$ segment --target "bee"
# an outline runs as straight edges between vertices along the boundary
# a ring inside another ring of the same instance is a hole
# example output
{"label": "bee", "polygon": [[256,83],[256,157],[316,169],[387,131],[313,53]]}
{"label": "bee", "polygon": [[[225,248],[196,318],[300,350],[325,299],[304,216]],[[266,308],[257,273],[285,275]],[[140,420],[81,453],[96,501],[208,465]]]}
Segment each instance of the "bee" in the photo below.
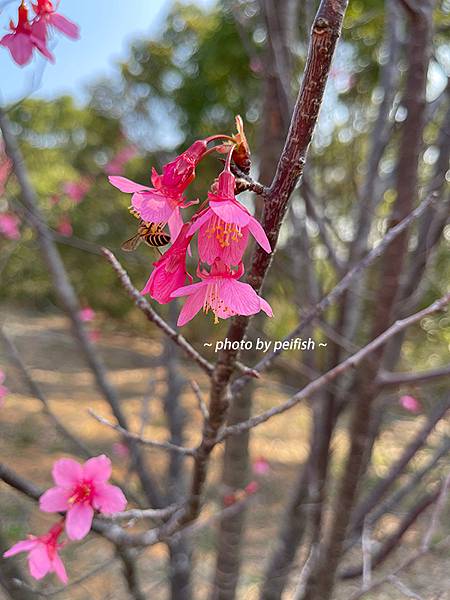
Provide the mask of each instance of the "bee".
{"label": "bee", "polygon": [[[132,252],[139,246],[141,242],[145,242],[148,245],[155,248],[160,252],[159,248],[168,244],[171,239],[170,235],[164,231],[164,225],[156,223],[146,222],[141,219],[140,218],[137,233],[121,245],[121,249],[128,252]],[[139,218],[138,214],[134,209],[130,207],[130,213],[137,218]]]}

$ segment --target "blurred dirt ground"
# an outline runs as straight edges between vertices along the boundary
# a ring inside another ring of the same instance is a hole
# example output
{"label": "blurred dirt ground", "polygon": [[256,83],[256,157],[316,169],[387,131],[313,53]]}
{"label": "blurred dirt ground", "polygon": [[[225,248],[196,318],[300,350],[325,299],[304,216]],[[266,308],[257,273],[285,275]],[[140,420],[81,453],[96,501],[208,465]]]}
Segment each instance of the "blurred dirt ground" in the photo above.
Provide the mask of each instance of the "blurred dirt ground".
{"label": "blurred dirt ground", "polygon": [[[96,422],[88,413],[88,407],[109,418],[110,412],[93,384],[93,380],[72,340],[66,319],[58,315],[38,314],[11,307],[1,307],[1,318],[7,332],[15,341],[25,362],[50,401],[52,408],[70,430],[79,436],[96,452],[105,452],[113,459],[115,478],[125,482],[131,495],[137,490],[135,479],[128,472],[128,459],[115,444],[120,441],[118,434]],[[263,563],[274,540],[278,521],[290,486],[307,451],[309,414],[305,407],[299,407],[261,426],[251,442],[252,457],[264,456],[270,461],[271,472],[260,480],[261,490],[252,500],[245,540],[245,562],[240,583],[239,600],[256,600]],[[107,323],[102,323],[102,336],[96,344],[109,370],[111,381],[116,387],[133,429],[155,439],[166,439],[165,417],[160,404],[165,388],[165,372],[159,361],[163,346],[160,341],[144,337],[150,328],[146,326],[141,336],[129,335]],[[32,397],[18,374],[9,363],[1,347],[0,365],[7,373],[6,385],[12,390],[0,412],[0,458],[18,473],[44,488],[51,484],[50,471],[54,459],[70,455],[69,443],[60,437],[43,413],[40,402]],[[127,600],[128,595],[120,575],[120,565],[110,544],[93,534],[81,542],[69,544],[62,552],[72,585],[56,594],[60,584],[50,576],[38,587],[34,581],[26,579],[32,587],[61,600]],[[450,514],[448,508],[439,529],[440,549],[423,558],[401,576],[402,581],[422,600],[450,600],[450,539]],[[52,517],[39,513],[34,503],[4,484],[0,484],[0,511],[2,532],[11,544],[30,532],[41,534],[52,521]],[[156,600],[167,600],[166,547],[159,545],[140,553],[139,562],[141,583],[147,597]],[[422,417],[406,418],[396,420],[376,446],[376,476],[382,475],[400,449],[422,423]],[[214,526],[195,533],[195,600],[205,600],[214,563]],[[379,573],[388,573],[417,547],[430,519],[429,511],[413,530],[407,534],[401,549],[395,553]],[[221,449],[215,449],[207,490],[208,502],[201,519],[220,510],[220,490],[218,484]],[[255,410],[266,408],[283,400],[292,391],[280,382],[273,385],[263,380],[256,394],[257,404]],[[187,384],[181,400],[189,416],[186,445],[194,444],[199,440],[200,418],[195,398]],[[159,450],[147,449],[146,456],[152,471],[162,479],[167,457]],[[374,600],[393,600],[405,598],[404,594],[390,585],[386,585],[365,597]],[[334,469],[338,471],[348,442],[343,433],[338,435],[334,445]],[[207,381],[198,369],[183,365],[182,370],[186,379],[194,378],[205,391]],[[359,580],[341,586],[335,596],[336,600],[346,600],[360,585]],[[386,531],[395,527],[398,517],[391,516],[384,525]],[[22,554],[17,563],[24,568],[25,562]],[[423,451],[415,463],[422,460],[428,451]],[[292,589],[284,596],[289,600],[293,597]],[[94,569],[98,570],[88,578],[82,579]],[[353,560],[359,562],[359,550]]]}

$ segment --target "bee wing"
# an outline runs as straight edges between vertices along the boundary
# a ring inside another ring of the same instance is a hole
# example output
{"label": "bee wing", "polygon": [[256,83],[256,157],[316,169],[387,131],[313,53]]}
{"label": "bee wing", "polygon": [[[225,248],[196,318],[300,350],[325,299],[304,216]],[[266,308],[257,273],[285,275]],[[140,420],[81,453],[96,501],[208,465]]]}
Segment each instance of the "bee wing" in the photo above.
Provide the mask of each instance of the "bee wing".
{"label": "bee wing", "polygon": [[138,233],[133,236],[127,240],[121,245],[121,249],[124,251],[131,252],[135,250],[138,247],[142,240],[140,234]]}

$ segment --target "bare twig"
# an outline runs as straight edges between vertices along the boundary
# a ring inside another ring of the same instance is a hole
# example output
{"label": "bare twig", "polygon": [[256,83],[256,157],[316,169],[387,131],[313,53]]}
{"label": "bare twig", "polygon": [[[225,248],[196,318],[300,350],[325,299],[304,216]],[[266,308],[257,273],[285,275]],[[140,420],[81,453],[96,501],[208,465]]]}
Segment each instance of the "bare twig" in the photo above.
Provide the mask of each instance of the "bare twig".
{"label": "bare twig", "polygon": [[38,384],[33,378],[21,357],[16,346],[12,340],[6,333],[3,328],[0,328],[0,336],[8,352],[9,357],[21,373],[31,392],[41,403],[45,413],[54,424],[56,428],[61,434],[65,438],[73,445],[82,456],[89,457],[93,456],[91,450],[71,432],[70,432],[52,410],[46,397]]}
{"label": "bare twig", "polygon": [[67,584],[58,588],[46,590],[40,590],[30,586],[25,581],[14,579],[14,585],[20,588],[24,588],[38,596],[45,597],[53,597],[63,593],[67,593],[67,590],[76,586],[95,576],[99,573],[112,566],[116,562],[116,558],[114,557],[106,560],[98,565],[87,573],[79,577],[72,580]]}
{"label": "bare twig", "polygon": [[200,411],[205,421],[209,418],[209,412],[206,404],[203,397],[202,393],[198,384],[195,380],[191,380],[190,383],[196,397]]}
{"label": "bare twig", "polygon": [[157,520],[163,520],[173,515],[176,511],[180,509],[180,505],[172,505],[161,509],[131,509],[121,512],[116,513],[111,516],[107,516],[99,515],[98,519],[109,521],[119,521],[148,519]]}
{"label": "bare twig", "polygon": [[[133,285],[126,271],[112,252],[106,248],[102,248],[102,252],[112,266],[125,290],[138,308],[144,313],[148,320],[155,324],[197,364],[198,364],[210,377],[215,367],[205,358],[180,334],[175,330],[161,317],[154,310],[150,304]],[[259,377],[259,374],[253,369],[239,363],[237,369],[247,376],[252,377]]]}
{"label": "bare twig", "polygon": [[439,311],[446,307],[450,300],[450,293],[434,302],[426,308],[404,319],[396,321],[394,324],[364,347],[352,355],[332,369],[310,383],[288,400],[281,404],[251,418],[247,421],[231,426],[225,428],[219,437],[219,441],[230,435],[240,434],[265,422],[271,418],[288,410],[306,398],[311,396],[319,389],[332,381],[339,375],[351,368],[355,367],[365,358],[373,352],[385,344],[387,340],[409,326],[418,322],[424,317]]}
{"label": "bare twig", "polygon": [[413,591],[404,584],[398,577],[392,575],[388,577],[389,582],[401,592],[405,596],[414,600],[424,600],[424,598]]}
{"label": "bare twig", "polygon": [[[289,341],[300,335],[311,323],[329,307],[337,301],[348,288],[352,282],[358,275],[372,264],[375,260],[381,256],[394,239],[408,228],[411,223],[422,215],[435,199],[435,194],[432,193],[415,209],[404,219],[399,223],[388,231],[378,245],[374,248],[356,265],[344,276],[341,280],[320,302],[304,315],[302,321],[293,331],[283,338],[283,341]],[[278,355],[284,351],[281,349],[268,354],[255,365],[254,369],[259,372],[266,370]],[[232,390],[234,394],[246,384],[246,378],[242,376],[233,383]]]}
{"label": "bare twig", "polygon": [[187,456],[195,456],[195,449],[180,446],[173,444],[170,442],[161,442],[145,438],[137,434],[131,432],[101,416],[91,409],[88,409],[89,414],[100,423],[116,431],[126,438],[134,441],[142,445],[178,453]]}
{"label": "bare twig", "polygon": [[210,376],[213,370],[213,365],[197,352],[185,338],[171,327],[164,319],[157,314],[149,303],[133,285],[127,273],[120,263],[111,251],[104,247],[102,251],[104,255],[110,263],[117,274],[120,281],[123,287],[139,309],[144,313],[148,320],[154,323],[171,339],[197,364]]}
{"label": "bare twig", "polygon": [[[322,0],[314,22],[306,66],[301,88],[294,110],[289,131],[283,151],[280,157],[275,175],[266,198],[262,223],[272,248],[276,247],[281,226],[292,193],[301,175],[320,109],[335,47],[340,34],[343,19],[348,0]],[[202,441],[197,449],[193,472],[189,505],[183,520],[188,521],[195,519],[199,513],[201,505],[201,498],[207,474],[210,453],[219,440],[219,432],[225,421],[229,405],[229,383],[235,368],[239,350],[225,349],[219,355],[212,376],[209,410],[209,418],[204,427]],[[272,259],[265,251],[256,247],[247,279],[256,291],[260,290]],[[239,341],[244,338],[250,318],[243,316],[237,316],[232,319],[227,335],[228,339]]]}
{"label": "bare twig", "polygon": [[383,387],[396,387],[404,385],[416,384],[429,382],[433,382],[437,379],[448,377],[450,376],[450,365],[448,365],[432,370],[419,372],[405,373],[400,373],[383,371],[379,374],[378,379],[379,385]]}
{"label": "bare twig", "polygon": [[[414,524],[421,515],[439,498],[442,489],[440,485],[436,490],[421,497],[411,510],[406,513],[393,533],[386,538],[376,552],[372,557],[372,568],[375,569],[386,560],[389,556],[399,545],[404,535]],[[340,579],[350,579],[359,576],[364,573],[364,563],[345,569],[340,575]],[[371,586],[366,584],[365,589]]]}
{"label": "bare twig", "polygon": [[447,399],[434,408],[433,412],[399,457],[391,467],[387,475],[381,480],[361,503],[357,506],[351,521],[353,530],[359,530],[367,514],[377,506],[381,499],[398,478],[405,468],[423,446],[431,433],[434,429],[439,421],[443,419],[450,408],[450,396]]}
{"label": "bare twig", "polygon": [[[450,475],[448,475],[441,488],[440,493],[435,505],[429,525],[425,532],[420,549],[407,558],[392,572],[388,576],[383,576],[373,581],[369,588],[364,590],[360,590],[350,596],[348,600],[360,600],[362,597],[389,582],[391,577],[395,577],[400,573],[411,566],[419,559],[430,551],[432,547],[431,544],[433,537],[439,524],[442,513],[445,507],[449,492],[450,486]],[[449,538],[448,537],[435,545],[438,547],[447,543]]]}
{"label": "bare twig", "polygon": [[[29,178],[25,162],[8,118],[4,111],[0,108],[0,128],[4,139],[5,151],[13,165],[13,171],[19,184],[23,204],[26,209],[27,219],[35,231],[42,255],[51,277],[55,292],[63,309],[71,322],[74,336],[94,377],[100,391],[110,406],[118,423],[126,429],[128,428],[127,420],[122,410],[116,389],[111,385],[104,365],[89,339],[87,332],[80,318],[80,306],[79,302],[51,233],[40,211],[38,198]],[[148,466],[144,465],[138,449],[131,444],[130,448],[135,467],[144,491],[149,501],[156,505],[161,505],[161,498]]]}
{"label": "bare twig", "polygon": [[365,589],[370,586],[371,581],[372,577],[372,543],[370,533],[370,528],[366,523],[364,526],[361,540],[362,544],[363,568],[363,577],[362,581],[363,589]]}

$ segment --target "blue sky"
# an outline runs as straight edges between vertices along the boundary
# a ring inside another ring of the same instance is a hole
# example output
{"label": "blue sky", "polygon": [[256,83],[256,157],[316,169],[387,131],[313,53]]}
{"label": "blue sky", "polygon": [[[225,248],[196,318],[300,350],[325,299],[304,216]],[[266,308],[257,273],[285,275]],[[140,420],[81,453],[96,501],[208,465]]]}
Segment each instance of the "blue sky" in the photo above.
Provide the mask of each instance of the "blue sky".
{"label": "blue sky", "polygon": [[[71,93],[82,101],[84,85],[100,76],[114,73],[114,64],[117,60],[126,56],[126,51],[130,40],[143,34],[156,34],[172,4],[172,0],[61,0],[59,10],[63,14],[77,23],[81,31],[81,40],[73,42],[61,35],[56,35],[57,41],[53,50],[56,57],[56,64],[52,65],[42,58],[36,58],[28,66],[21,68],[14,64],[7,50],[0,46],[0,91],[2,103],[15,101],[28,94],[37,81],[41,84],[33,93],[34,97],[52,98],[63,93]],[[0,0],[0,32],[6,32],[11,16],[16,23],[16,12],[19,0]],[[213,0],[193,0],[198,4],[211,4]]]}

